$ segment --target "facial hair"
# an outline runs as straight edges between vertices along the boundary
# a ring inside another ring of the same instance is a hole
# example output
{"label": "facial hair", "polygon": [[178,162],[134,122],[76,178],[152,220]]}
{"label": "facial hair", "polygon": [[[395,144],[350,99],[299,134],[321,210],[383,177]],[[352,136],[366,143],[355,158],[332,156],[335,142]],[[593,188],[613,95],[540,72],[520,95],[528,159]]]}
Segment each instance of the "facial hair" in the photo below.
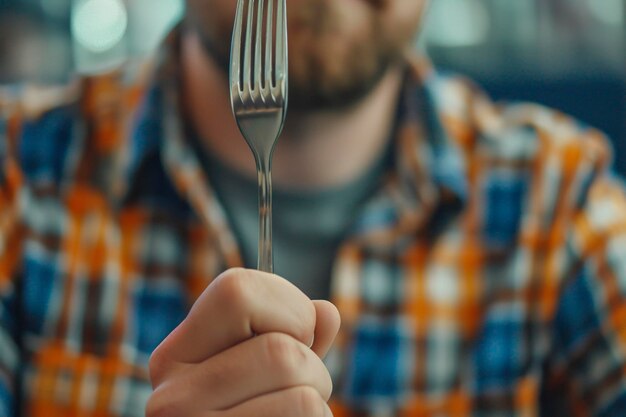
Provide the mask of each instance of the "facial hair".
{"label": "facial hair", "polygon": [[[375,87],[390,67],[401,61],[417,30],[417,21],[390,22],[382,17],[391,0],[360,0],[363,4],[356,7],[343,0],[300,0],[297,6],[288,11],[289,61],[289,111],[301,112],[345,109],[357,103]],[[227,73],[229,68],[231,35],[233,22],[232,17],[220,19],[208,12],[199,16],[192,13],[187,16],[188,27],[197,31],[207,54]],[[196,0],[197,3],[207,0]]]}

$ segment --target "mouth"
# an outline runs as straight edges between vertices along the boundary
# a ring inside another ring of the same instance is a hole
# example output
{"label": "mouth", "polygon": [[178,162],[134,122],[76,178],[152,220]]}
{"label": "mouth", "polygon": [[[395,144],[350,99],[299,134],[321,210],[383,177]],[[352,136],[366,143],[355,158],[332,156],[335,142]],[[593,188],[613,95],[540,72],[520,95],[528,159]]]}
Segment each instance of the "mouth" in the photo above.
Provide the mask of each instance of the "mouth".
{"label": "mouth", "polygon": [[[391,0],[352,0],[359,3],[365,3],[375,8],[380,9],[384,8],[389,4]],[[297,2],[306,3],[307,0],[297,0]],[[346,1],[344,0],[329,0],[332,1]]]}
{"label": "mouth", "polygon": [[389,2],[391,0],[360,0],[362,1],[369,4],[374,7],[380,9],[385,8]]}

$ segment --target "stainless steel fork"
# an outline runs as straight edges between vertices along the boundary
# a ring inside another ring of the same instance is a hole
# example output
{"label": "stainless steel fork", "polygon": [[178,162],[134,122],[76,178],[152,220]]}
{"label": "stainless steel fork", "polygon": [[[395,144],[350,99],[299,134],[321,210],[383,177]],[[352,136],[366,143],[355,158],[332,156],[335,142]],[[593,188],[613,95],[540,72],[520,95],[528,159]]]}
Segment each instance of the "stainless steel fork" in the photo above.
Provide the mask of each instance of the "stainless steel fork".
{"label": "stainless steel fork", "polygon": [[283,127],[287,106],[288,73],[287,68],[287,41],[286,0],[238,0],[231,46],[230,77],[230,94],[232,110],[238,126],[254,155],[257,170],[259,187],[259,231],[258,270],[273,272],[272,239],[272,198],[271,169],[272,153],[277,139]]}

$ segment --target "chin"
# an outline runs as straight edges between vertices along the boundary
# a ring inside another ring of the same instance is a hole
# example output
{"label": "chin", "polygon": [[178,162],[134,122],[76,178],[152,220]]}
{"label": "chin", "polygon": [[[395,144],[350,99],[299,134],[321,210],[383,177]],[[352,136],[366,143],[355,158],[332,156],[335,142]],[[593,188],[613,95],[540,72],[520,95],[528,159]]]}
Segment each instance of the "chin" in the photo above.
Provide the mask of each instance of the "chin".
{"label": "chin", "polygon": [[[417,29],[423,3],[419,0],[287,0],[288,5],[290,109],[320,109],[350,106],[367,94],[381,79],[388,68],[399,60],[413,40]],[[188,14],[187,19],[199,34],[206,51],[226,73],[229,65],[230,41],[236,0],[188,0]]]}

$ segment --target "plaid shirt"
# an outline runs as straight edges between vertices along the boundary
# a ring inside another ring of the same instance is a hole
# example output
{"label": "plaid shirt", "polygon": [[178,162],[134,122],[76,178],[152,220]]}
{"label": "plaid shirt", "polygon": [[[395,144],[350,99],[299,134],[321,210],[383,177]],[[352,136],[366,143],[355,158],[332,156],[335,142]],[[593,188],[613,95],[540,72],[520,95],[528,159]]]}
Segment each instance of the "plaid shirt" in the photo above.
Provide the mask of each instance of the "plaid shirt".
{"label": "plaid shirt", "polygon": [[[336,385],[332,405],[336,417],[505,416],[626,416],[626,194],[609,172],[610,153],[604,136],[555,111],[528,104],[495,106],[468,81],[438,73],[423,63],[411,63],[398,110],[395,163],[378,192],[363,206],[337,255],[332,278],[332,295],[344,323],[327,363]],[[137,66],[81,80],[63,92],[4,91],[0,104],[0,416],[142,416],[150,391],[146,365],[151,351],[179,323],[202,290],[224,269],[242,264],[235,237],[183,130],[177,94],[177,32],[166,43],[153,71]]]}

